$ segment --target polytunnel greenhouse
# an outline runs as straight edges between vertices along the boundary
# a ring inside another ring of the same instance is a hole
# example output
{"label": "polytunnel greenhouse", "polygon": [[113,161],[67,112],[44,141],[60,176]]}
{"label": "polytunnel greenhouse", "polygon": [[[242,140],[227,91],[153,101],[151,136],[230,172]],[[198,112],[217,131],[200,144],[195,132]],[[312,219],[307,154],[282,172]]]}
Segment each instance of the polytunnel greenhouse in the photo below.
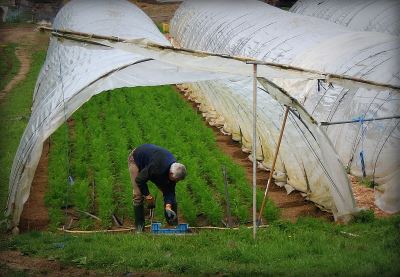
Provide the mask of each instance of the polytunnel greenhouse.
{"label": "polytunnel greenhouse", "polygon": [[[258,1],[186,1],[181,4],[170,24],[171,42],[162,34],[147,15],[128,1],[105,1],[75,0],[68,3],[60,10],[52,26],[50,43],[45,61],[35,87],[31,117],[19,144],[10,175],[7,213],[11,219],[11,226],[17,226],[25,203],[29,196],[31,185],[46,139],[83,105],[96,95],[117,88],[177,84],[186,91],[187,96],[198,103],[201,111],[208,122],[241,143],[242,148],[258,166],[271,170],[285,109],[290,111],[273,177],[276,183],[290,191],[294,189],[323,209],[332,212],[336,220],[345,221],[358,211],[347,174],[371,178],[376,185],[375,190],[376,204],[384,211],[394,213],[400,210],[400,188],[398,180],[400,176],[399,139],[399,39],[394,33],[361,32],[317,18],[287,12]],[[253,91],[258,96],[255,121]],[[254,76],[258,80],[255,91],[253,87]],[[253,70],[257,66],[256,76]]]}
{"label": "polytunnel greenhouse", "polygon": [[[237,5],[237,9],[225,11],[222,5],[215,4],[207,6],[190,2],[181,6],[172,22],[172,32],[178,43],[184,47],[239,56],[250,56],[260,60],[292,65],[391,83],[398,83],[399,69],[398,56],[399,58],[398,38],[387,35],[366,32],[359,33],[316,19],[289,14],[278,9],[255,2],[251,7]],[[359,156],[360,151],[365,153],[365,172],[381,185],[377,192],[377,203],[382,209],[392,212],[398,211],[399,189],[397,179],[399,167],[398,118],[383,122],[371,122],[362,124],[334,125],[324,128],[340,157],[343,164],[353,175],[362,175]],[[398,90],[378,91],[354,88],[350,89],[335,85],[321,84],[318,80],[308,81],[277,80],[277,82],[299,101],[318,122],[332,122],[360,118],[376,118],[397,115],[399,110]],[[251,112],[251,82],[244,80],[229,82],[221,81],[200,83],[193,85],[194,97],[198,97],[205,110],[215,111],[227,121],[219,123],[237,138],[240,133],[245,138],[240,138],[244,146],[249,149],[251,132],[246,124],[247,120],[238,113],[237,105],[248,105],[247,111]],[[311,188],[311,200],[317,194],[312,188],[311,178],[307,176],[307,166],[313,162],[303,160],[306,155],[300,151],[290,151],[290,146],[307,151],[307,147],[297,145],[299,133],[294,122],[293,130],[298,135],[287,136],[288,158],[281,153],[280,175],[287,175],[287,183],[298,190],[306,192]],[[269,132],[278,133],[279,121],[272,119],[280,108],[272,108],[269,102],[265,100],[264,104],[260,104],[266,117],[262,122],[273,121],[272,126],[260,132],[266,136],[260,144],[265,149],[259,149],[259,157],[267,168],[271,163],[271,154],[267,151],[273,148],[274,140]],[[226,99],[221,99],[222,90],[228,95]],[[247,8],[257,10],[249,15]],[[236,98],[230,105],[224,102]],[[298,158],[289,157],[297,152]],[[227,106],[231,106],[232,111],[227,111]],[[229,18],[222,22],[220,18]],[[348,45],[339,50],[339,46]],[[211,43],[219,40],[222,43]]]}

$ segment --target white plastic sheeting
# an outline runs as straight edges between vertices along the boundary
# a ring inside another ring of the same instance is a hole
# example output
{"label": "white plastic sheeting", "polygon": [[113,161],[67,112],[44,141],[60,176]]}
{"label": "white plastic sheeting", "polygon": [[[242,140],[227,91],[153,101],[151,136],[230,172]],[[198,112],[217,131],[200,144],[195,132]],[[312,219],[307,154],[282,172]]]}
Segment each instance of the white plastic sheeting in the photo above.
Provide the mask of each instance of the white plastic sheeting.
{"label": "white plastic sheeting", "polygon": [[[285,130],[274,177],[276,181],[284,185],[288,184],[305,193],[308,199],[316,203],[324,209],[331,210],[337,219],[344,215],[354,207],[354,201],[343,166],[337,160],[337,156],[324,134],[305,114],[291,112]],[[252,86],[252,79],[239,79],[231,82],[214,81],[202,82],[184,86],[189,89],[188,94],[192,100],[200,103],[200,109],[211,125],[222,127],[224,133],[232,134],[233,139],[241,142],[244,151],[249,153],[252,146],[252,98],[248,96]],[[283,118],[285,100],[276,101],[272,96],[264,91],[262,85],[258,92],[258,99],[259,103],[257,111],[257,160],[261,160],[263,168],[271,168],[271,165]],[[269,92],[273,93],[271,88],[267,88]]]}
{"label": "white plastic sheeting", "polygon": [[[250,56],[260,60],[293,65],[301,67],[395,84],[399,85],[400,79],[399,69],[400,61],[399,38],[385,34],[354,31],[320,19],[292,14],[256,1],[247,1],[243,3],[220,1],[188,1],[181,5],[171,23],[171,32],[174,38],[182,47],[239,56]],[[400,210],[400,165],[399,150],[400,128],[398,119],[357,124],[336,125],[325,128],[343,163],[353,175],[362,176],[359,154],[363,150],[367,175],[379,185],[376,189],[376,203],[382,209],[388,212],[396,212]],[[382,91],[367,89],[345,88],[316,81],[275,80],[293,96],[319,121],[331,121],[351,120],[357,118],[376,118],[400,114],[399,103],[400,99],[399,90],[390,90]],[[190,87],[196,99],[204,104],[203,111],[216,117],[235,138],[241,134],[246,148],[251,150],[250,140],[251,132],[250,121],[237,121],[234,113],[227,112],[225,101],[216,96],[238,94],[248,102],[251,96],[251,85],[238,86],[236,82],[217,81],[219,82],[204,82]],[[313,167],[309,160],[310,153],[308,148],[297,141],[293,145],[299,146],[291,149],[296,158],[284,155],[288,148],[282,150],[278,171],[287,175],[289,184],[301,191],[306,191],[312,200],[317,202],[323,191],[318,196],[314,192],[319,185],[308,175]],[[258,155],[268,167],[271,163],[275,140],[271,139],[276,135],[278,125],[276,115],[273,109],[265,113],[264,121],[270,120],[276,128],[266,128],[264,136],[261,140],[263,152]],[[263,98],[260,104],[267,111],[271,103]],[[289,126],[288,133],[293,135],[296,131]],[[251,107],[242,105],[248,114]],[[230,105],[236,105],[236,114],[239,105],[232,101]],[[310,188],[314,195],[310,196]]]}
{"label": "white plastic sheeting", "polygon": [[400,1],[396,0],[353,0],[349,1],[339,0],[298,0],[290,10],[292,12],[304,15],[311,16],[327,20],[350,28],[359,31],[372,31],[386,33],[397,36],[400,36]]}

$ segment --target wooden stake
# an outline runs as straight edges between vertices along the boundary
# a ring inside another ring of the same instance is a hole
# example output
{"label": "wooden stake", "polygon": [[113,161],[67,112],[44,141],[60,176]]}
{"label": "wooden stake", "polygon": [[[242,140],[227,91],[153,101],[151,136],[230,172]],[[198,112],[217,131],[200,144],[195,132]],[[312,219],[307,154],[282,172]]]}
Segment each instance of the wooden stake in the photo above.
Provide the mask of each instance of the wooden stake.
{"label": "wooden stake", "polygon": [[75,210],[86,215],[96,220],[100,221],[102,220],[98,217],[88,212],[77,209]]}
{"label": "wooden stake", "polygon": [[230,202],[228,189],[227,174],[226,167],[227,166],[223,165],[222,169],[224,180],[225,194],[226,198],[227,216],[228,223],[227,227],[231,228],[233,226],[230,207]]}
{"label": "wooden stake", "polygon": [[286,107],[284,118],[282,124],[278,141],[273,161],[272,166],[267,184],[262,203],[259,213],[258,220],[258,225],[262,224],[261,223],[262,214],[266,204],[267,196],[270,183],[271,183],[273,174],[275,170],[275,167],[282,139],[287,119],[289,111],[289,107],[287,105]]}

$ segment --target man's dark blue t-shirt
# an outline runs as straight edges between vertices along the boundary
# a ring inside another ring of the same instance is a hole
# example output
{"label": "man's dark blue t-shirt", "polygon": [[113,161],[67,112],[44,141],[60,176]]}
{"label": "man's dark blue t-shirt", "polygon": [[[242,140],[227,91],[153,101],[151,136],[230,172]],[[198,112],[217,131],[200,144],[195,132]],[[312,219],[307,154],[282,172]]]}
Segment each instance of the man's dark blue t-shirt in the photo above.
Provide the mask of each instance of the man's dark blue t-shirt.
{"label": "man's dark blue t-shirt", "polygon": [[142,194],[146,196],[149,195],[149,191],[147,181],[151,181],[162,191],[164,198],[164,204],[175,204],[175,189],[176,183],[169,180],[169,172],[171,164],[176,162],[176,158],[167,150],[153,144],[145,144],[136,148],[133,153],[133,158],[139,170],[139,173],[135,180],[139,187]]}

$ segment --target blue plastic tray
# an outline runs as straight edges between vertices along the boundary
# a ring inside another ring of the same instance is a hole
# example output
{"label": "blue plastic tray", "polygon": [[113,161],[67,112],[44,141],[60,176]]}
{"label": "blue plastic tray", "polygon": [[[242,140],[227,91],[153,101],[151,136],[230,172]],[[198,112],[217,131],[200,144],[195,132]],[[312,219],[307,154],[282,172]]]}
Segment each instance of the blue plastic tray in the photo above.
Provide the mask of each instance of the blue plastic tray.
{"label": "blue plastic tray", "polygon": [[151,228],[151,232],[155,234],[178,234],[187,233],[189,230],[189,226],[187,223],[183,223],[179,224],[176,228],[161,228],[161,223],[152,223]]}

